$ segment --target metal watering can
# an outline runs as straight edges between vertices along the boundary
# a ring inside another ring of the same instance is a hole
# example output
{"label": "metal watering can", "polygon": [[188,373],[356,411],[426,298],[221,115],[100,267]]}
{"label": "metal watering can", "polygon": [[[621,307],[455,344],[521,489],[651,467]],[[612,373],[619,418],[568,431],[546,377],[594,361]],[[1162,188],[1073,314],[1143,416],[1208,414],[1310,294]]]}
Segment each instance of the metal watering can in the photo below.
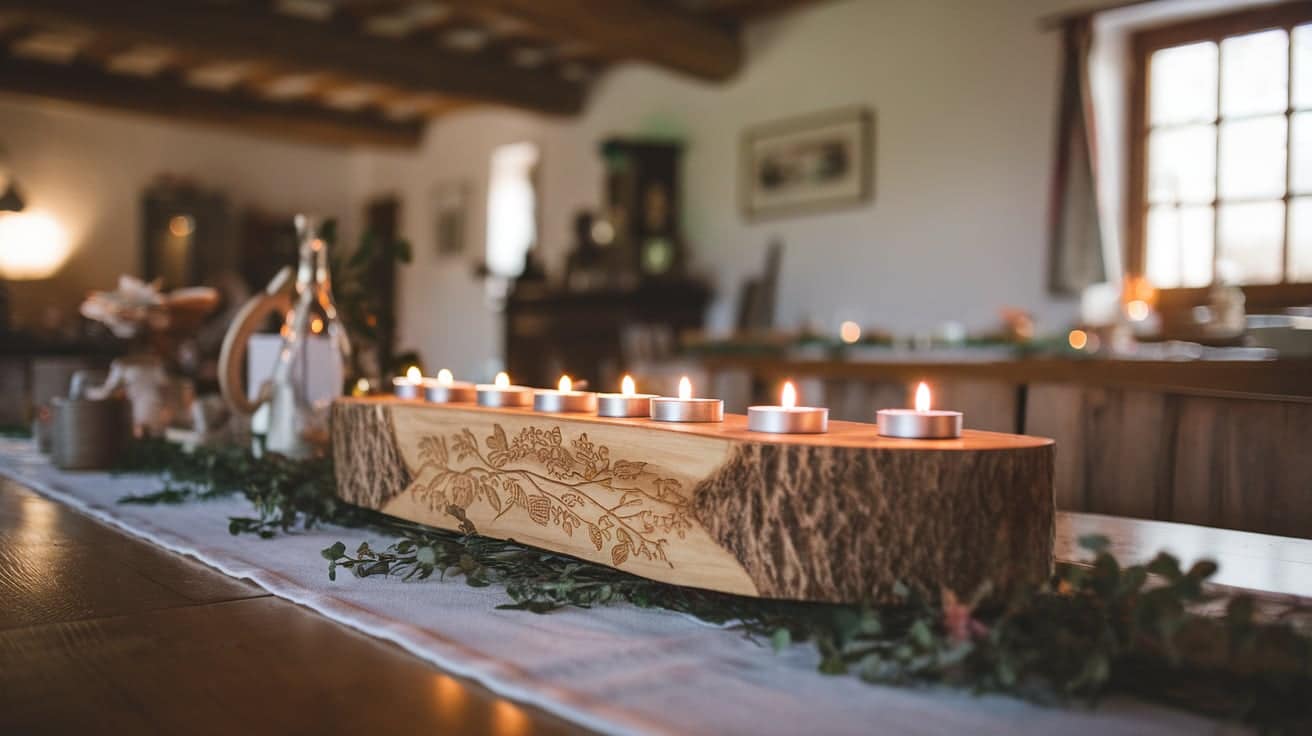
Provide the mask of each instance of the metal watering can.
{"label": "metal watering can", "polygon": [[[299,260],[294,279],[290,267],[279,270],[263,292],[249,300],[238,312],[224,337],[218,366],[221,394],[235,413],[252,417],[252,434],[263,437],[262,449],[296,458],[310,457],[328,442],[328,419],[332,400],[342,395],[351,362],[351,346],[333,301],[326,243],[320,235],[320,222],[299,214],[294,220],[299,241]],[[267,377],[250,398],[242,383],[242,364],[253,341],[279,339],[280,343],[271,370],[251,360],[249,367],[253,380],[267,371]],[[276,312],[285,315],[277,337],[256,334]]]}

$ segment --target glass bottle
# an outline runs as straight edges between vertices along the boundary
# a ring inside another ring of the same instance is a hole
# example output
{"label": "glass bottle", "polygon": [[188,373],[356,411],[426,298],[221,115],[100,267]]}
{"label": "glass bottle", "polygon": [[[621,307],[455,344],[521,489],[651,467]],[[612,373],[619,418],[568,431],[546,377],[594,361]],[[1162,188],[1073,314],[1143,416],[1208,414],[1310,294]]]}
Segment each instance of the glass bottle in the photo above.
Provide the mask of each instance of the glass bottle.
{"label": "glass bottle", "polygon": [[333,298],[326,242],[320,235],[321,224],[317,218],[299,215],[294,219],[299,241],[299,259],[290,309],[281,328],[282,343],[273,372],[265,448],[293,457],[306,457],[328,442],[328,421],[332,401],[342,395],[351,373],[351,347],[345,327],[339,318]]}

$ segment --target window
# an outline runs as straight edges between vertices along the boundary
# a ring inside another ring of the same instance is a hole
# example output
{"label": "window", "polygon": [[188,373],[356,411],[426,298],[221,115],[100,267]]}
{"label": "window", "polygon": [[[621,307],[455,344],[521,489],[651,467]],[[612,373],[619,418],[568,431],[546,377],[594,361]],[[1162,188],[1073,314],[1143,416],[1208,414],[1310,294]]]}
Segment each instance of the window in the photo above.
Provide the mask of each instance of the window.
{"label": "window", "polygon": [[523,271],[526,255],[536,238],[536,198],[534,175],[539,155],[537,144],[522,142],[499,146],[493,152],[488,193],[487,218],[487,262],[489,270],[494,276],[515,277]]}
{"label": "window", "polygon": [[1130,267],[1161,289],[1205,287],[1219,281],[1266,291],[1266,302],[1305,301],[1312,292],[1312,3],[1291,3],[1150,30],[1135,36],[1136,80],[1134,86],[1131,196]]}

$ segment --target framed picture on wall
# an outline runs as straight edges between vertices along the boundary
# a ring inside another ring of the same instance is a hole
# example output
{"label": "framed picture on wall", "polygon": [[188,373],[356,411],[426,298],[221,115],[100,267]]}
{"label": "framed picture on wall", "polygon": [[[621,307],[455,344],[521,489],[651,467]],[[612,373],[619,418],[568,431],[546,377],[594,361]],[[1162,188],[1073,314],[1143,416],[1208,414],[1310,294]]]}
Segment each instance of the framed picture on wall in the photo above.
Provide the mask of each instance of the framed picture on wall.
{"label": "framed picture on wall", "polygon": [[873,187],[873,112],[866,108],[851,107],[754,126],[745,131],[742,137],[740,195],[745,216],[750,219],[809,213],[855,206],[870,198]]}
{"label": "framed picture on wall", "polygon": [[464,253],[467,227],[467,214],[470,197],[470,184],[463,180],[439,182],[434,188],[435,238],[437,255],[441,257],[458,256]]}

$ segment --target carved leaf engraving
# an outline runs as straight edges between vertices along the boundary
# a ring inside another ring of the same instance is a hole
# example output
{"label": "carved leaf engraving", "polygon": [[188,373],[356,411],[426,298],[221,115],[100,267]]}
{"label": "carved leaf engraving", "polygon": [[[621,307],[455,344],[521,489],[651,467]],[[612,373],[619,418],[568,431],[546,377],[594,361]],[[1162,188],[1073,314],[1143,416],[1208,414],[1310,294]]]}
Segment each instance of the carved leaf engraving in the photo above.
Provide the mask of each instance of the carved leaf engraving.
{"label": "carved leaf engraving", "polygon": [[670,535],[682,539],[692,526],[690,502],[677,479],[659,477],[648,469],[648,462],[611,458],[610,449],[591,440],[585,432],[567,441],[559,428],[525,427],[512,437],[497,423],[481,445],[468,427],[447,437],[427,436],[419,443],[421,466],[416,473],[416,491],[433,509],[456,508],[462,512],[476,503],[486,503],[497,518],[516,510],[541,527],[556,526],[569,539],[577,528],[586,529],[588,542],[599,553],[610,543],[610,561],[617,567],[634,558],[670,564],[666,552]]}

